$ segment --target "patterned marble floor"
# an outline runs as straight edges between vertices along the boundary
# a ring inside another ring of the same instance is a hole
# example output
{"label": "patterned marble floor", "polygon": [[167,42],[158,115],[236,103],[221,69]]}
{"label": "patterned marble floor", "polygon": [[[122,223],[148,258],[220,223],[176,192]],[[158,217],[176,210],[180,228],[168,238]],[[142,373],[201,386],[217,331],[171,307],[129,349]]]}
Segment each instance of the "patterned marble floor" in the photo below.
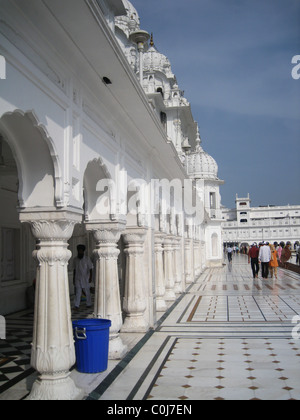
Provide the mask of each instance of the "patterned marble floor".
{"label": "patterned marble floor", "polygon": [[[171,400],[180,402],[196,400],[249,400],[253,399],[272,400],[300,399],[300,327],[292,323],[293,318],[300,315],[300,275],[280,269],[278,279],[263,280],[259,278],[253,281],[250,268],[244,256],[238,256],[231,265],[218,269],[207,269],[170,308],[160,320],[156,329],[150,331],[144,336],[132,334],[122,334],[122,340],[130,344],[131,351],[120,363],[110,360],[108,372],[98,375],[83,375],[73,370],[72,376],[77,385],[86,389],[87,400],[133,400],[142,401]],[[6,341],[0,341],[0,400],[25,398],[36,376],[29,364],[32,323],[32,313],[25,312],[11,317],[7,320],[8,336]],[[86,316],[83,311],[77,318]]]}
{"label": "patterned marble floor", "polygon": [[278,279],[263,280],[259,278],[253,281],[250,268],[244,256],[238,256],[231,267],[227,265],[220,269],[208,269],[171,310],[166,318],[112,384],[106,389],[100,386],[89,398],[111,400],[145,400],[149,401],[162,400],[188,401],[195,400],[285,400],[300,399],[300,334],[293,338],[293,319],[300,314],[300,275],[279,269]]}

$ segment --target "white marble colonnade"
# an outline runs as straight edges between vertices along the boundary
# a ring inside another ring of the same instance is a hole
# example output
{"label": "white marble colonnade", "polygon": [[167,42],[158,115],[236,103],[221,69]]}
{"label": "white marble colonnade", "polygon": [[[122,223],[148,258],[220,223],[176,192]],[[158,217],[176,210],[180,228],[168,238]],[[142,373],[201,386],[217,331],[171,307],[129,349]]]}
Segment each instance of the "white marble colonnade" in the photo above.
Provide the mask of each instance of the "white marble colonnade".
{"label": "white marble colonnade", "polygon": [[[75,363],[75,354],[71,315],[68,273],[67,269],[71,254],[68,248],[68,241],[73,234],[74,226],[82,221],[82,215],[68,211],[54,211],[52,212],[20,212],[20,221],[30,223],[34,237],[38,242],[37,248],[33,253],[37,266],[36,297],[34,319],[34,330],[31,365],[39,372],[39,378],[34,384],[29,399],[80,399],[81,393],[70,377],[70,369]],[[93,253],[95,262],[95,298],[94,317],[112,320],[110,332],[110,359],[122,359],[128,350],[120,338],[120,332],[146,332],[150,326],[146,313],[148,302],[145,269],[145,244],[147,229],[143,227],[126,227],[126,220],[114,221],[86,222],[86,230],[92,232],[96,243],[96,248]],[[161,232],[154,234],[154,247],[157,311],[166,311],[168,302],[175,302],[176,294],[184,292],[186,284],[190,283],[199,267],[194,267],[194,251],[198,254],[197,247],[193,248],[193,240],[178,236]],[[125,245],[126,265],[125,292],[123,306],[126,317],[123,324],[118,269],[118,260],[119,254],[118,243],[122,233]],[[185,249],[185,255],[181,254]]]}

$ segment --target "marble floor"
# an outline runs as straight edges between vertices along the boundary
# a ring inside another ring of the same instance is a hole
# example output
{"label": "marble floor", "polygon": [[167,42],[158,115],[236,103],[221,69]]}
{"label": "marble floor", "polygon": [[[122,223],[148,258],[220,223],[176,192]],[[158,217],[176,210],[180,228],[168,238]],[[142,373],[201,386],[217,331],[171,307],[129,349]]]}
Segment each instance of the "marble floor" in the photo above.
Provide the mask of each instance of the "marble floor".
{"label": "marble floor", "polygon": [[[131,334],[122,334],[122,340],[128,344],[130,351],[121,362],[110,361],[107,372],[96,375],[83,375],[73,369],[72,376],[77,385],[85,390],[87,400],[103,400],[107,401],[130,400],[148,401],[163,400],[183,401],[200,400],[283,400],[300,399],[300,324],[300,318],[296,318],[300,313],[300,275],[279,268],[278,279],[252,279],[252,273],[245,256],[235,256],[232,265],[226,265],[222,268],[208,269],[177,300],[161,318],[156,328],[145,335]],[[8,319],[8,339],[0,342],[0,400],[25,398],[36,375],[29,366],[32,314],[24,313]],[[22,328],[17,327],[21,321]]]}

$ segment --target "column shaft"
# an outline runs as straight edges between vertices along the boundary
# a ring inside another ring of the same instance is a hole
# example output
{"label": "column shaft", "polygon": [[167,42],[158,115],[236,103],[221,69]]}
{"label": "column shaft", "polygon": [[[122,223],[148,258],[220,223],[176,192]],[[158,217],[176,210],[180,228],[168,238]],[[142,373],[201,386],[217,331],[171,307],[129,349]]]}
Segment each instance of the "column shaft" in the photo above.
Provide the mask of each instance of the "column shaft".
{"label": "column shaft", "polygon": [[36,291],[33,338],[31,360],[32,366],[39,372],[40,376],[34,384],[28,399],[35,400],[71,400],[79,397],[81,392],[70,378],[70,369],[75,363],[75,354],[70,304],[68,274],[67,268],[71,253],[68,249],[67,241],[71,236],[75,225],[79,217],[57,213],[49,213],[46,221],[45,214],[33,213],[35,214],[20,214],[21,221],[30,223],[34,237],[39,240],[38,249],[34,251],[33,255],[37,262]]}
{"label": "column shaft", "polygon": [[109,355],[109,359],[120,359],[127,353],[127,348],[123,343],[119,335],[122,325],[122,315],[120,294],[118,270],[118,257],[120,252],[117,246],[124,224],[115,223],[99,224],[90,223],[86,225],[87,230],[92,230],[98,247],[93,252],[95,264],[95,302],[94,311],[95,317],[105,319],[111,319]]}
{"label": "column shaft", "polygon": [[142,228],[133,228],[131,229],[127,229],[124,235],[126,262],[126,269],[125,290],[124,303],[123,308],[126,313],[126,318],[121,332],[145,332],[148,330],[149,326],[145,316],[145,313],[147,306],[144,269],[144,243],[146,234],[146,230]]}

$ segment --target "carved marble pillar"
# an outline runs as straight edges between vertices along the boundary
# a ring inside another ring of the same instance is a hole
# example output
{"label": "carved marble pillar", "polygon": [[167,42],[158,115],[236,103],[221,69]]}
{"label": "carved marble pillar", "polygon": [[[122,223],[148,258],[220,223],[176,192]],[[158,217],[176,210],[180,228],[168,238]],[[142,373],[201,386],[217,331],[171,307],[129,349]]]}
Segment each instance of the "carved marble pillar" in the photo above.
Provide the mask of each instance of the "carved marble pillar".
{"label": "carved marble pillar", "polygon": [[111,320],[109,351],[109,359],[122,359],[127,351],[127,346],[124,345],[119,335],[122,325],[122,315],[120,294],[118,270],[118,257],[120,252],[117,246],[118,241],[122,232],[125,227],[125,223],[115,223],[110,222],[98,224],[87,223],[86,227],[88,231],[92,231],[98,248],[94,249],[95,273],[95,299],[94,314],[96,318],[107,319]]}
{"label": "carved marble pillar", "polygon": [[200,274],[201,270],[200,263],[201,265],[200,254],[200,248],[199,241],[194,241],[194,252],[195,270],[195,277],[198,277]]}
{"label": "carved marble pillar", "polygon": [[175,293],[182,293],[183,291],[182,267],[182,263],[181,242],[181,238],[177,236],[174,240],[174,257],[175,277]]}
{"label": "carved marble pillar", "polygon": [[70,376],[69,370],[75,363],[75,354],[71,315],[68,274],[67,268],[71,253],[68,249],[68,240],[72,235],[75,224],[81,221],[82,216],[67,212],[51,212],[47,213],[20,213],[21,222],[29,222],[34,236],[39,242],[38,249],[32,253],[37,262],[36,289],[33,338],[31,358],[31,365],[39,372],[40,376],[34,384],[28,400],[71,400],[81,397],[82,393],[75,385]]}
{"label": "carved marble pillar", "polygon": [[165,234],[161,233],[155,233],[155,268],[156,290],[156,310],[163,312],[167,310],[167,305],[164,299],[165,291],[166,293],[165,284],[164,264],[163,257],[163,245]]}
{"label": "carved marble pillar", "polygon": [[126,263],[125,294],[123,308],[126,314],[126,317],[121,332],[146,332],[149,327],[147,320],[146,322],[145,314],[147,306],[147,301],[145,283],[144,267],[145,263],[144,258],[144,245],[146,234],[146,230],[143,228],[136,227],[138,228],[128,228],[123,236],[125,245]]}
{"label": "carved marble pillar", "polygon": [[173,301],[176,299],[175,290],[174,266],[174,242],[173,244],[174,239],[172,235],[167,235],[165,238],[164,245],[164,249],[165,271],[165,284],[166,292],[164,298],[167,301]]}
{"label": "carved marble pillar", "polygon": [[193,281],[193,277],[192,270],[193,272],[192,261],[191,249],[192,244],[192,240],[186,238],[185,241],[185,268],[186,284],[191,284]]}

